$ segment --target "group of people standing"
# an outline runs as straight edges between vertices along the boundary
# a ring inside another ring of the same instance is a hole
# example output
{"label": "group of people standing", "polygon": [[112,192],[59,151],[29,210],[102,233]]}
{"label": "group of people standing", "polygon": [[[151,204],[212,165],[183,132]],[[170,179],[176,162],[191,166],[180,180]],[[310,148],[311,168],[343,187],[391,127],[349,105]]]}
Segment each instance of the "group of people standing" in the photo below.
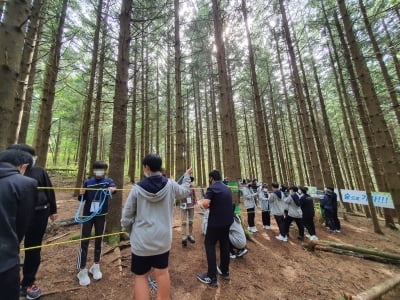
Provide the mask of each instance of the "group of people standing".
{"label": "group of people standing", "polygon": [[[309,234],[307,237],[311,240],[318,240],[315,230],[314,217],[315,213],[314,208],[314,202],[311,196],[307,193],[308,189],[303,186],[297,186],[293,185],[288,188],[282,184],[281,188],[278,183],[274,182],[271,185],[271,191],[266,184],[258,185],[255,178],[252,180],[246,180],[241,187],[241,191],[247,213],[248,229],[251,233],[259,232],[255,225],[255,214],[257,206],[261,208],[261,212],[263,228],[267,230],[271,230],[271,224],[270,217],[273,216],[279,229],[279,235],[275,236],[279,240],[286,242],[288,241],[290,227],[293,221],[296,223],[298,230],[298,235],[297,239],[303,241],[305,236],[304,233],[306,228]],[[329,223],[334,225],[334,221],[339,219],[329,218]],[[330,215],[328,210],[328,217]]]}

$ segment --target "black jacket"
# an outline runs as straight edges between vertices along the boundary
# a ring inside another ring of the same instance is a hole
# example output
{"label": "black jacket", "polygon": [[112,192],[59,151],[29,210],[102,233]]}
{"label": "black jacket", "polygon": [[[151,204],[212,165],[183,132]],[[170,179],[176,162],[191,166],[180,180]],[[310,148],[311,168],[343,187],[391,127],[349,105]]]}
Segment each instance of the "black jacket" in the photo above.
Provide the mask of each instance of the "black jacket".
{"label": "black jacket", "polygon": [[57,212],[56,199],[54,190],[52,187],[52,183],[47,173],[43,168],[38,166],[34,166],[25,172],[25,176],[35,179],[38,183],[38,187],[50,187],[51,189],[38,189],[38,196],[35,202],[35,209],[38,210],[47,209],[45,208],[50,207],[49,213],[50,215],[58,213]]}
{"label": "black jacket", "polygon": [[7,163],[1,162],[0,165],[0,274],[19,264],[19,244],[23,238],[30,220],[34,211],[34,204],[37,197],[37,181],[31,178],[21,175],[15,167]]}
{"label": "black jacket", "polygon": [[306,194],[302,194],[300,198],[300,205],[302,210],[303,216],[303,218],[310,218],[314,217],[315,213],[314,208],[314,204],[313,200],[310,195]]}

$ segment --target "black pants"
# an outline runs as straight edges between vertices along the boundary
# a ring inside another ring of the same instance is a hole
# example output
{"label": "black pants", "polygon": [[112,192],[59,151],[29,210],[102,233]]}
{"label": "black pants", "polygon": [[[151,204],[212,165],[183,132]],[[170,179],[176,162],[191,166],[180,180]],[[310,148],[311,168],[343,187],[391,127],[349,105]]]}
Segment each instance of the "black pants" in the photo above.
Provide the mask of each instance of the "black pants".
{"label": "black pants", "polygon": [[270,211],[262,211],[262,222],[264,226],[270,226]]}
{"label": "black pants", "polygon": [[[94,225],[95,232],[95,236],[103,235],[106,227],[106,222],[105,215],[97,216],[86,222],[82,223],[81,230],[81,238],[85,238],[90,237],[92,228]],[[89,240],[83,240],[80,244],[80,249],[78,254],[78,258],[77,267],[82,269],[85,268],[87,260],[87,254],[88,250]],[[95,238],[94,261],[96,264],[100,261],[102,246],[103,237]]]}
{"label": "black pants", "polygon": [[247,209],[247,213],[248,225],[250,227],[254,227],[255,225],[255,207]]}
{"label": "black pants", "polygon": [[316,234],[314,221],[314,217],[313,216],[311,217],[303,217],[303,224],[304,226],[307,230],[310,235],[314,235]]}
{"label": "black pants", "polygon": [[333,223],[336,230],[341,230],[341,226],[340,221],[338,217],[338,213],[337,210],[334,210],[333,213]]}
{"label": "black pants", "polygon": [[17,265],[4,272],[0,272],[0,283],[1,299],[14,300],[18,300],[19,298],[20,287],[19,270],[19,265]]}
{"label": "black pants", "polygon": [[212,227],[208,226],[205,237],[205,246],[207,258],[208,267],[208,271],[207,273],[210,278],[216,278],[217,273],[216,266],[216,245],[219,241],[220,253],[220,266],[221,270],[224,274],[229,272],[229,231],[230,225],[226,226],[220,227]]}
{"label": "black pants", "polygon": [[278,215],[274,215],[275,220],[278,226],[280,234],[283,235],[284,235],[283,227],[284,221],[284,217],[283,215],[279,216]]}
{"label": "black pants", "polygon": [[299,237],[303,238],[304,236],[304,227],[303,223],[302,218],[294,218],[288,215],[284,220],[283,226],[283,230],[284,236],[287,236],[289,232],[290,225],[294,219],[294,221],[295,221],[299,231]]}
{"label": "black pants", "polygon": [[325,218],[328,226],[331,231],[336,230],[335,225],[334,216],[334,212],[331,210],[325,210]]}
{"label": "black pants", "polygon": [[[48,223],[49,213],[49,208],[45,209],[36,211],[32,219],[24,238],[24,244],[25,248],[40,246]],[[25,254],[23,268],[23,278],[21,284],[24,288],[32,285],[35,281],[35,277],[41,262],[41,248],[34,249],[25,251]]]}

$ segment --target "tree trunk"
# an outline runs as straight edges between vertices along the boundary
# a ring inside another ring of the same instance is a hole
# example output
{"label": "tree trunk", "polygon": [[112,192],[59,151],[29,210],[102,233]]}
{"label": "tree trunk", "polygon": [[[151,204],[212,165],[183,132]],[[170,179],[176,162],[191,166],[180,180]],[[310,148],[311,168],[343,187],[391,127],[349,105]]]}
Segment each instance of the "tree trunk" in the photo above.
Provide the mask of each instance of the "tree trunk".
{"label": "tree trunk", "polygon": [[[212,59],[211,56],[209,62],[208,66],[209,74],[210,92],[211,114],[212,124],[212,128],[213,144],[214,148],[215,166],[217,169],[221,170],[222,166],[220,149],[219,130],[218,126],[217,109],[217,101],[215,95],[215,91],[213,71],[212,63]],[[232,178],[231,178],[231,180],[236,180]]]}
{"label": "tree trunk", "polygon": [[242,0],[241,8],[244,20],[247,41],[248,51],[248,56],[250,67],[251,79],[255,111],[256,133],[258,144],[259,150],[260,148],[259,154],[261,173],[263,180],[269,179],[270,175],[267,174],[271,172],[269,162],[268,151],[264,151],[264,149],[267,149],[267,141],[264,123],[265,121],[263,117],[262,103],[257,77],[256,70],[256,66],[253,47],[248,22],[248,13],[245,0]]}
{"label": "tree trunk", "polygon": [[136,170],[136,159],[137,145],[136,134],[137,112],[137,92],[136,94],[138,83],[138,70],[137,72],[138,64],[138,39],[136,38],[133,46],[134,50],[133,72],[132,95],[132,108],[131,125],[130,136],[129,159],[129,167],[128,171],[130,179],[130,182],[134,183],[136,180],[135,176]]}
{"label": "tree trunk", "polygon": [[46,66],[41,100],[36,127],[34,141],[34,147],[38,157],[36,163],[39,166],[45,167],[47,160],[48,149],[52,120],[52,111],[55,98],[56,83],[59,70],[59,67],[64,26],[68,4],[68,0],[63,0],[58,22],[57,30],[54,36]]}
{"label": "tree trunk", "polygon": [[392,103],[392,107],[396,116],[398,125],[400,123],[400,107],[395,89],[388,70],[383,59],[383,55],[380,49],[377,41],[373,32],[372,27],[369,20],[363,0],[358,0],[359,5],[367,32],[373,48],[374,53],[379,64],[386,86],[390,98]]}
{"label": "tree trunk", "polygon": [[[240,157],[238,152],[237,135],[235,114],[233,104],[232,93],[230,89],[226,63],[225,46],[223,39],[223,30],[220,7],[219,8],[218,0],[212,0],[213,16],[215,35],[215,40],[217,51],[217,59],[220,89],[220,96],[219,107],[222,141],[223,169],[222,173],[236,182],[241,177],[240,166]],[[234,202],[239,203],[239,193],[234,194]]]}
{"label": "tree trunk", "polygon": [[12,120],[15,98],[15,94],[20,67],[25,34],[24,29],[30,13],[30,1],[26,0],[21,0],[19,1],[9,1],[1,6],[6,5],[6,15],[4,15],[0,28],[0,113],[1,117],[0,126],[0,149],[5,149],[8,145],[8,129]]}
{"label": "tree trunk", "polygon": [[[103,0],[98,0],[97,13],[95,29],[93,40],[93,47],[91,60],[90,73],[89,83],[87,97],[84,107],[84,109],[81,126],[81,139],[78,152],[78,172],[77,176],[76,187],[82,186],[86,173],[88,151],[89,145],[89,140],[91,125],[92,108],[94,89],[98,59],[98,53],[99,48],[101,23],[102,19],[103,4]],[[75,190],[75,196],[79,195],[78,194],[78,190]],[[89,170],[91,170],[91,166],[89,166]]]}
{"label": "tree trunk", "polygon": [[[27,137],[30,118],[31,110],[33,95],[34,88],[33,87],[35,83],[36,73],[37,67],[36,69],[38,55],[39,51],[39,46],[35,46],[33,54],[32,61],[28,78],[28,81],[25,94],[25,98],[23,110],[22,117],[20,125],[18,139],[18,143],[26,143],[26,139]],[[37,41],[40,41],[42,36],[43,26],[44,22],[43,18],[39,18],[38,32]]]}
{"label": "tree trunk", "polygon": [[100,156],[99,146],[99,141],[101,118],[102,99],[103,93],[103,87],[104,69],[106,50],[107,35],[107,31],[108,21],[106,16],[108,15],[110,2],[111,1],[107,0],[104,16],[101,20],[101,31],[102,36],[101,38],[101,42],[97,75],[97,87],[96,96],[94,100],[95,104],[93,121],[93,129],[91,146],[90,161],[90,166],[92,166],[96,160],[104,160],[104,156]]}
{"label": "tree trunk", "polygon": [[30,71],[33,61],[34,51],[38,41],[40,20],[40,14],[45,0],[35,0],[33,4],[28,28],[23,49],[19,74],[18,81],[16,89],[14,106],[12,119],[8,131],[8,144],[13,144],[17,142],[24,109],[24,104],[26,97],[26,93],[28,86]]}
{"label": "tree trunk", "polygon": [[[112,127],[112,132],[110,152],[110,160],[109,177],[113,179],[116,185],[120,189],[124,187],[124,167],[126,147],[127,114],[128,98],[128,83],[129,55],[130,43],[131,39],[130,30],[131,14],[132,0],[123,0],[122,3],[120,16],[119,20],[120,24],[120,30],[118,40],[118,52],[114,104]],[[108,233],[120,231],[121,227],[120,223],[122,206],[122,192],[118,192],[113,196],[107,222],[107,229]]]}
{"label": "tree trunk", "polygon": [[305,155],[306,160],[306,164],[309,169],[310,173],[310,181],[312,181],[307,184],[315,184],[317,176],[316,177],[316,172],[319,172],[319,164],[318,159],[312,159],[316,157],[316,149],[312,132],[312,127],[309,120],[307,108],[305,104],[306,102],[298,68],[293,47],[292,39],[290,33],[284,5],[283,0],[279,0],[280,8],[283,20],[282,19],[285,35],[286,41],[288,48],[289,56],[294,79],[296,99],[299,109],[300,118],[303,123],[303,135],[305,138],[304,142],[308,149]]}
{"label": "tree trunk", "polygon": [[185,150],[186,140],[185,136],[184,119],[184,110],[181,87],[181,51],[180,32],[179,9],[179,0],[174,0],[174,17],[175,23],[174,27],[175,33],[175,95],[176,117],[176,126],[175,124],[176,132],[175,163],[176,167],[175,174],[175,179],[185,172],[185,167],[189,167],[184,165],[186,155]]}

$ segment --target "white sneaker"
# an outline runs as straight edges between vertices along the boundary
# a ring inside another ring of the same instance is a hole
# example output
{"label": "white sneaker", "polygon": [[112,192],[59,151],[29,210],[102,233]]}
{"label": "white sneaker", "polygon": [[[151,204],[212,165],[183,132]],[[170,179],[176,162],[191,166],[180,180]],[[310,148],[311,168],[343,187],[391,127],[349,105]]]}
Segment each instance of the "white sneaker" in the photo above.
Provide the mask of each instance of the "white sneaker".
{"label": "white sneaker", "polygon": [[318,237],[316,235],[312,235],[308,238],[311,240],[318,240]]}
{"label": "white sneaker", "polygon": [[82,286],[88,286],[90,283],[90,279],[88,275],[88,269],[84,268],[86,269],[81,269],[79,273],[78,272],[77,277],[79,280],[79,284]]}
{"label": "white sneaker", "polygon": [[102,274],[100,270],[100,266],[101,265],[94,263],[89,270],[89,272],[93,275],[93,279],[96,280],[100,280],[102,278]]}
{"label": "white sneaker", "polygon": [[281,241],[287,242],[288,240],[288,238],[283,236],[280,234],[277,236],[276,235],[276,239],[280,240]]}
{"label": "white sneaker", "polygon": [[258,232],[257,228],[254,226],[252,227],[248,227],[247,229],[251,232],[253,233]]}
{"label": "white sneaker", "polygon": [[266,225],[262,227],[264,227],[264,229],[269,230],[271,230],[271,226]]}

